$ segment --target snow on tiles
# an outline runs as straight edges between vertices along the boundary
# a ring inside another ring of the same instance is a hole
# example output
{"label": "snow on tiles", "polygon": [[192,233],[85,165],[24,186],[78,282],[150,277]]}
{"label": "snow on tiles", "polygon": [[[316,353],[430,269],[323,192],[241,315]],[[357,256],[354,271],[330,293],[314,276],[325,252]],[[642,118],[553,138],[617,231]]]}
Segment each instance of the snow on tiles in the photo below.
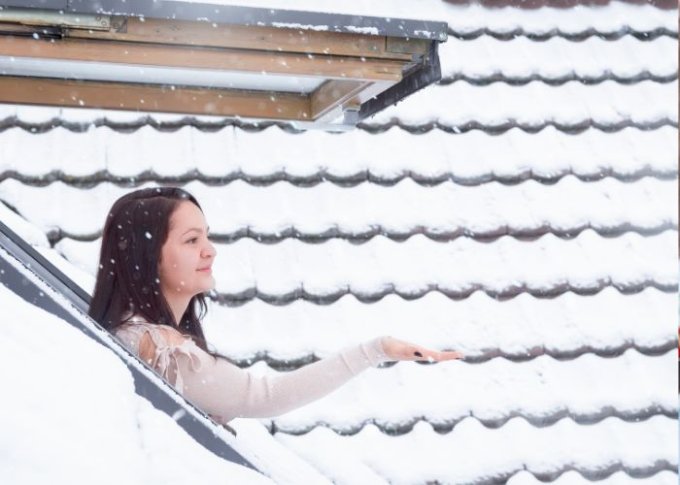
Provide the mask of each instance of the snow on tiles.
{"label": "snow on tiles", "polygon": [[[255,6],[448,21],[449,40],[440,47],[443,80],[366,121],[355,130],[340,134],[251,125],[244,129],[216,117],[74,109],[0,106],[0,200],[19,213],[0,207],[0,216],[32,241],[45,256],[86,288],[92,288],[105,212],[116,198],[135,187],[177,183],[196,195],[206,212],[218,253],[213,270],[218,283],[204,325],[210,346],[255,375],[274,375],[297,368],[376,335],[390,335],[434,348],[461,350],[467,360],[434,365],[402,363],[374,369],[317,402],[275,418],[233,423],[265,462],[307,463],[311,483],[322,475],[336,483],[507,483],[511,485],[677,483],[678,434],[675,360],[677,312],[677,106],[667,101],[677,97],[677,10],[616,0],[597,6],[518,8],[424,0],[418,9],[404,0],[352,2],[258,0]],[[135,440],[143,432],[122,427]],[[129,420],[129,408],[115,419]]]}
{"label": "snow on tiles", "polygon": [[[199,199],[208,219],[213,219],[214,233],[234,240],[245,236],[246,230],[253,236],[276,240],[298,234],[326,239],[337,236],[362,240],[382,234],[391,237],[405,238],[421,232],[433,239],[450,239],[457,236],[496,237],[505,234],[513,235],[554,233],[575,236],[586,228],[592,228],[601,233],[619,233],[631,226],[644,231],[659,231],[677,225],[677,214],[672,203],[677,197],[677,184],[672,180],[660,180],[651,176],[643,177],[635,184],[611,178],[585,182],[574,175],[566,175],[550,186],[532,179],[515,186],[494,181],[477,185],[458,185],[447,183],[429,187],[407,178],[393,185],[361,184],[351,188],[322,183],[309,187],[301,187],[282,181],[265,186],[256,186],[237,179],[224,189],[194,181],[184,186]],[[77,188],[57,181],[45,187],[29,186],[11,179],[0,182],[0,193],[18,212],[46,230],[58,229],[64,237],[93,239],[100,234],[103,222],[102,216],[116,199],[126,192],[125,188],[106,182],[89,189]],[[59,205],[47,210],[40,204],[38,194],[49,194],[60,201]],[[93,203],[81,209],[82,196],[96,193]],[[69,209],[81,211],[78,219],[71,218]],[[564,204],[564,198],[573,201],[568,205]]]}
{"label": "snow on tiles", "polygon": [[574,79],[596,81],[603,81],[613,77],[620,80],[632,80],[649,76],[662,80],[671,80],[675,78],[678,68],[678,59],[674,54],[677,48],[677,40],[664,35],[643,43],[631,36],[625,36],[615,40],[608,40],[594,36],[577,43],[561,37],[553,37],[540,43],[520,36],[505,40],[488,36],[482,36],[473,42],[452,36],[439,47],[443,79],[448,82],[463,78],[473,83],[493,78],[525,83],[538,78],[561,83]]}
{"label": "snow on tiles", "polygon": [[[280,432],[275,435],[279,440],[310,461],[324,464],[324,449],[338,449],[343,463],[326,471],[333,480],[351,484],[355,467],[362,463],[367,465],[390,483],[406,484],[437,480],[441,483],[473,483],[477,477],[490,476],[508,478],[519,471],[527,470],[543,481],[552,481],[564,472],[575,468],[581,475],[591,475],[604,468],[624,466],[628,470],[644,470],[655,466],[653,455],[667,466],[677,462],[677,429],[674,418],[658,415],[644,422],[627,422],[615,417],[609,417],[595,424],[583,426],[566,417],[549,427],[536,427],[521,417],[515,417],[499,428],[489,428],[473,417],[464,418],[450,433],[438,433],[432,424],[422,421],[418,422],[410,433],[396,436],[385,435],[375,424],[366,424],[358,433],[344,437],[321,425],[300,436]],[[507,453],[514,448],[518,453]]]}
{"label": "snow on tiles", "polygon": [[0,377],[7,392],[3,398],[3,411],[0,415],[0,448],[12,451],[0,456],[0,472],[4,483],[87,483],[93,480],[102,484],[141,484],[154,483],[179,484],[198,479],[203,483],[224,483],[225,478],[233,483],[274,484],[261,474],[218,458],[200,446],[168,417],[135,393],[132,376],[122,361],[66,322],[26,302],[0,284],[0,305],[5,310],[0,335],[4,344],[0,359]]}
{"label": "snow on tiles", "polygon": [[[417,136],[409,136],[399,128],[380,133],[381,144],[374,143],[375,135],[359,130],[338,135],[314,130],[294,135],[274,126],[256,133],[228,127],[220,131],[220,137],[186,125],[170,137],[148,125],[131,132],[117,132],[107,127],[89,130],[85,138],[81,133],[58,127],[37,135],[18,127],[5,130],[2,135],[9,141],[0,145],[0,170],[21,172],[25,177],[57,177],[59,172],[86,180],[99,171],[107,171],[114,179],[127,182],[149,171],[155,176],[224,177],[254,181],[290,180],[317,184],[325,180],[352,185],[366,181],[368,176],[377,184],[391,185],[407,176],[425,185],[447,181],[476,185],[491,180],[514,182],[531,178],[555,180],[569,173],[590,178],[609,173],[619,178],[653,171],[663,175],[674,175],[677,165],[672,147],[678,142],[675,127],[664,126],[654,130],[642,130],[631,127],[609,133],[587,129],[576,137],[549,126],[534,134],[517,128],[511,129],[498,136],[475,130],[453,136],[437,129]],[[382,152],[383,145],[394,149],[387,158]]]}
{"label": "snow on tiles", "polygon": [[[434,289],[461,296],[479,289],[493,293],[510,294],[522,289],[538,293],[549,291],[554,287],[592,292],[613,284],[617,287],[631,289],[650,284],[670,288],[677,279],[676,269],[667,264],[675,250],[676,231],[665,231],[661,234],[647,237],[634,233],[627,233],[613,239],[603,237],[589,229],[567,241],[549,233],[533,242],[523,242],[509,236],[500,237],[493,246],[462,237],[444,245],[418,234],[401,243],[378,236],[361,245],[342,240],[334,239],[322,244],[309,246],[295,239],[286,239],[275,245],[264,245],[250,239],[241,239],[223,247],[217,245],[218,254],[214,265],[218,291],[235,297],[256,287],[259,294],[266,297],[285,297],[301,288],[309,295],[335,297],[349,292],[372,299],[394,292],[403,295],[422,295]],[[98,242],[87,243],[71,240],[61,240],[55,247],[67,257],[94,274],[99,248]]]}
{"label": "snow on tiles", "polygon": [[235,307],[226,307],[212,303],[205,322],[206,334],[220,352],[236,360],[256,359],[261,352],[278,361],[302,359],[313,353],[320,357],[338,351],[342,346],[354,344],[376,335],[389,334],[401,339],[420,342],[426,346],[459,349],[471,359],[487,360],[499,355],[515,358],[546,354],[558,358],[572,357],[591,352],[601,355],[620,353],[631,347],[647,352],[655,348],[673,347],[677,303],[673,294],[649,288],[631,295],[625,295],[613,287],[608,287],[587,298],[568,291],[552,299],[538,298],[525,293],[504,301],[495,299],[482,292],[475,292],[464,300],[453,301],[440,292],[431,292],[418,299],[406,300],[394,294],[385,296],[378,304],[366,305],[349,294],[330,305],[320,305],[304,300],[297,300],[287,305],[272,305],[257,299]]}
{"label": "snow on tiles", "polygon": [[[278,431],[299,435],[310,432],[321,422],[341,434],[353,434],[377,416],[383,429],[406,435],[418,421],[425,420],[442,432],[454,430],[460,421],[470,416],[490,428],[498,428],[515,416],[521,416],[536,427],[554,424],[564,418],[583,424],[602,419],[608,415],[607,407],[613,405],[618,415],[628,421],[651,405],[669,415],[677,409],[677,391],[665,383],[673,381],[676,350],[672,348],[661,356],[646,356],[633,349],[626,350],[617,360],[588,353],[568,361],[561,361],[547,355],[517,363],[506,359],[493,359],[472,365],[460,362],[450,362],[434,366],[412,363],[395,365],[385,369],[372,369],[360,380],[351,381],[333,393],[313,403],[275,418]],[[259,362],[248,370],[259,376],[278,374],[263,362]],[[626,379],[643,382],[633,394],[619,383]],[[466,399],[460,400],[460,392],[465,393]]]}
{"label": "snow on tiles", "polygon": [[[585,85],[577,81],[571,81],[559,86],[551,86],[539,81],[533,81],[525,85],[515,86],[503,83],[494,83],[487,86],[477,86],[466,83],[456,83],[446,86],[437,86],[415,93],[396,105],[378,113],[363,122],[368,126],[379,127],[392,123],[398,123],[403,126],[419,126],[435,123],[449,127],[471,124],[491,128],[519,127],[530,130],[537,130],[552,124],[567,130],[592,126],[601,128],[610,126],[621,127],[643,125],[659,126],[677,124],[678,108],[676,104],[667,102],[678,90],[677,82],[663,83],[644,81],[630,85],[609,80],[593,85]],[[451,103],[441,103],[444,97],[456,101]]]}
{"label": "snow on tiles", "polygon": [[[550,482],[554,485],[591,485],[592,481],[578,472],[573,470],[562,473],[556,480]],[[623,471],[617,471],[606,478],[598,482],[599,485],[635,485],[639,484],[640,479],[634,478],[628,475]],[[507,485],[541,485],[543,482],[527,471],[522,471],[512,476],[507,482]],[[677,480],[677,475],[673,471],[665,470],[657,473],[649,477],[649,480],[658,485],[675,485]]]}

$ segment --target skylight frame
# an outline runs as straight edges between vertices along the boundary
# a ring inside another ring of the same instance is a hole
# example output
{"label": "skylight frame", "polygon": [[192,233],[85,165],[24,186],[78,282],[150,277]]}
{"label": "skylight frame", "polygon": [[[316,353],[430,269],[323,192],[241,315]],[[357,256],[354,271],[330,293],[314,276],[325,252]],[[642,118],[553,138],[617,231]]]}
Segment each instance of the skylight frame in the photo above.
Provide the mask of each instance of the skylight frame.
{"label": "skylight frame", "polygon": [[[15,3],[44,5],[40,2],[0,2],[0,56],[9,56],[22,61],[48,59],[56,66],[70,66],[50,74],[18,69],[0,69],[0,102],[86,108],[132,110],[292,122],[303,128],[336,126],[347,130],[361,120],[440,78],[437,45],[446,35],[445,23],[339,15],[190,3],[166,0],[126,2],[107,0],[92,2],[55,0],[49,6],[62,5],[60,10],[11,7]],[[168,71],[167,83],[130,82],[130,67]],[[295,85],[283,78],[304,79],[305,88],[293,93],[290,88],[262,89],[268,83],[256,82],[259,74],[271,85]],[[196,82],[173,82],[172,69],[196,72]],[[112,72],[111,79],[104,79],[83,68],[83,63],[99,63],[98,73]],[[252,76],[254,89],[242,82],[235,88],[228,87],[230,74],[245,80]],[[215,73],[225,73],[223,85],[215,86]],[[298,26],[291,27],[293,19],[298,19]]]}

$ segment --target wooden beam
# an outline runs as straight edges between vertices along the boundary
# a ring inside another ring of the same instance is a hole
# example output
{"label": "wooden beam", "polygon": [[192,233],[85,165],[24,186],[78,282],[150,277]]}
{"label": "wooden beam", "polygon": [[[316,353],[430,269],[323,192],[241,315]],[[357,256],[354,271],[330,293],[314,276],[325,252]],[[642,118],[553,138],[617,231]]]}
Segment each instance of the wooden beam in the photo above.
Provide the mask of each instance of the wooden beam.
{"label": "wooden beam", "polygon": [[174,90],[166,87],[132,84],[15,77],[16,76],[0,76],[0,103],[23,104],[86,108],[193,114],[198,115],[237,116],[278,120],[311,120],[309,96],[286,93],[268,93],[228,90],[183,88]]}
{"label": "wooden beam", "polygon": [[391,37],[386,39],[386,51],[395,54],[399,53],[402,54],[407,54],[419,56],[426,56],[429,50],[431,41],[423,39],[415,39],[395,38]]}
{"label": "wooden beam", "polygon": [[382,36],[329,32],[323,32],[299,29],[219,24],[187,21],[155,19],[146,19],[142,22],[139,18],[113,17],[110,31],[71,30],[66,33],[68,37],[136,42],[262,50],[277,52],[291,52],[361,57],[400,60],[410,60],[410,53],[386,50],[386,37]]}
{"label": "wooden beam", "polygon": [[276,53],[229,49],[201,48],[128,43],[109,41],[92,41],[67,39],[46,41],[12,36],[0,36],[0,54],[9,56],[120,64],[221,70],[225,71],[320,77],[329,79],[366,80],[401,80],[403,61],[367,59],[322,55],[311,55],[292,53]]}

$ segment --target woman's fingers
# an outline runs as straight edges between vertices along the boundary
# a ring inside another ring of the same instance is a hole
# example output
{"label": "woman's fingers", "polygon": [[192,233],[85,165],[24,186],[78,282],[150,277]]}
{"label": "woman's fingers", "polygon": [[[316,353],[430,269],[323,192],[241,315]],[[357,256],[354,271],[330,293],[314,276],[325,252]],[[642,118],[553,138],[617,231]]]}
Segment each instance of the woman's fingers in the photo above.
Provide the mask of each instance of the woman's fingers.
{"label": "woman's fingers", "polygon": [[408,360],[413,360],[435,362],[445,361],[450,360],[463,359],[464,355],[460,352],[456,351],[437,351],[420,348],[414,351],[412,357]]}
{"label": "woman's fingers", "polygon": [[463,353],[458,351],[447,351],[445,352],[440,352],[440,360],[449,360],[460,359],[464,359],[465,357]]}
{"label": "woman's fingers", "polygon": [[430,349],[408,342],[396,339],[392,337],[388,337],[383,340],[383,345],[388,356],[395,360],[405,360],[431,362],[438,362],[459,359],[465,358],[463,354],[457,351],[438,351]]}
{"label": "woman's fingers", "polygon": [[461,359],[465,357],[462,353],[455,351],[444,351],[442,352],[436,352],[437,356],[435,358],[436,361],[441,361]]}

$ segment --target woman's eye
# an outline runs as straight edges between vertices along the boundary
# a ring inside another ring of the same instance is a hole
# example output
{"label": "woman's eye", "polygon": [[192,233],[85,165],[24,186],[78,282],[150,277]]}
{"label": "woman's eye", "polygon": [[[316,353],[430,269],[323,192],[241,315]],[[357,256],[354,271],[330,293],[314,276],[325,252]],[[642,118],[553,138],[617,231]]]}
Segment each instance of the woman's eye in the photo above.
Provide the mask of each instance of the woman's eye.
{"label": "woman's eye", "polygon": [[193,238],[187,241],[188,242],[192,242],[197,241],[197,238]]}

